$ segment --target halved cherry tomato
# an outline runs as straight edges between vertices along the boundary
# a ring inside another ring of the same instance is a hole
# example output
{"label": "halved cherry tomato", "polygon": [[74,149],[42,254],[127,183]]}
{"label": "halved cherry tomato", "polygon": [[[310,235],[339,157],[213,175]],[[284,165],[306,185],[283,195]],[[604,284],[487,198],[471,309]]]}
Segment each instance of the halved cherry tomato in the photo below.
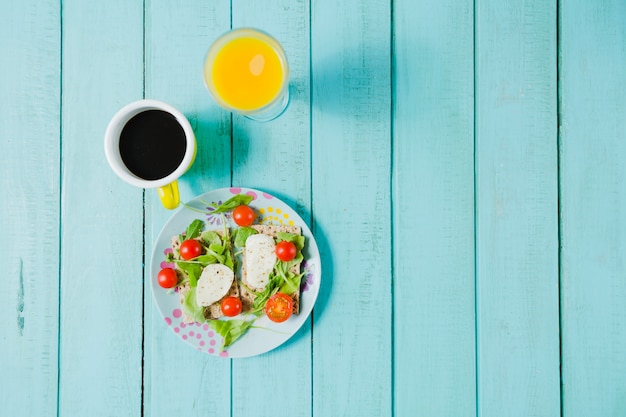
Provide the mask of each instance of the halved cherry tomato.
{"label": "halved cherry tomato", "polygon": [[221,305],[221,310],[224,315],[228,317],[232,317],[236,316],[241,313],[242,309],[242,303],[240,299],[236,297],[231,296],[223,299]]}
{"label": "halved cherry tomato", "polygon": [[174,269],[170,268],[164,268],[159,272],[157,277],[158,283],[161,287],[166,288],[170,288],[174,287],[177,283],[178,279],[177,275]]}
{"label": "halved cherry tomato", "polygon": [[283,322],[289,318],[292,314],[293,306],[293,302],[290,296],[280,292],[278,292],[269,298],[266,304],[265,312],[268,318],[273,321],[279,323]]}
{"label": "halved cherry tomato", "polygon": [[201,255],[202,251],[202,246],[197,240],[193,239],[189,239],[182,242],[179,249],[181,258],[185,260],[189,260]]}
{"label": "halved cherry tomato", "polygon": [[245,227],[252,225],[256,217],[256,215],[252,208],[246,205],[240,205],[233,210],[233,220],[238,226]]}
{"label": "halved cherry tomato", "polygon": [[290,261],[294,259],[297,253],[296,247],[294,243],[287,241],[282,241],[277,243],[275,248],[275,252],[278,259],[284,262]]}

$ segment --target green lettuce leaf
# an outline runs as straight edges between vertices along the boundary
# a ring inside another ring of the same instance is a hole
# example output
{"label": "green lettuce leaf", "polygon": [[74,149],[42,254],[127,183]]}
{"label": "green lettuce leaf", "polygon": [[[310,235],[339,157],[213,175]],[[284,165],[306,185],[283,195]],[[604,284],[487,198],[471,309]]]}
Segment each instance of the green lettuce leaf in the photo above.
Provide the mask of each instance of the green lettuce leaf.
{"label": "green lettuce leaf", "polygon": [[255,320],[233,319],[227,321],[217,320],[213,320],[209,321],[209,325],[219,334],[224,338],[224,342],[222,346],[222,349],[229,346],[241,337],[251,327]]}
{"label": "green lettuce leaf", "polygon": [[248,195],[237,194],[217,207],[211,214],[224,213],[232,210],[240,205],[246,205],[250,203],[253,199],[253,197]]}
{"label": "green lettuce leaf", "polygon": [[243,248],[248,237],[250,236],[258,233],[254,228],[248,227],[241,227],[237,229],[236,228],[234,244],[237,248]]}
{"label": "green lettuce leaf", "polygon": [[184,239],[190,239],[195,238],[199,236],[204,226],[204,222],[200,219],[196,219],[192,221],[192,222],[187,228],[183,239],[181,239],[181,243]]}
{"label": "green lettuce leaf", "polygon": [[204,311],[203,307],[199,306],[196,301],[196,295],[195,288],[191,287],[184,297],[184,300],[182,304],[182,308],[186,315],[190,317],[197,322],[205,322]]}
{"label": "green lettuce leaf", "polygon": [[188,277],[192,288],[197,286],[197,281],[201,274],[203,268],[202,264],[197,262],[183,261],[176,261],[177,266],[186,273]]}
{"label": "green lettuce leaf", "polygon": [[214,231],[205,231],[201,234],[201,238],[203,242],[206,246],[215,245],[222,245],[222,240],[219,234]]}

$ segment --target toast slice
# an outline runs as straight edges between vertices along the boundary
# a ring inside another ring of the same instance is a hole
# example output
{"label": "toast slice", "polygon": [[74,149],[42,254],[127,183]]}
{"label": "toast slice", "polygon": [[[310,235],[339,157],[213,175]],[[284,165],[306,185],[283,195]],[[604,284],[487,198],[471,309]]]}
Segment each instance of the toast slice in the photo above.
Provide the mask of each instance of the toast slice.
{"label": "toast slice", "polygon": [[[245,251],[244,249],[242,261],[241,277],[243,285],[241,285],[240,291],[240,295],[243,305],[243,311],[250,311],[256,297],[255,293],[252,291],[262,291],[264,288],[255,288],[251,287],[247,280],[246,261]],[[248,226],[254,229],[259,233],[264,234],[276,239],[279,233],[289,233],[301,235],[301,228],[297,226],[271,225],[252,225]],[[293,314],[299,314],[300,308],[300,289],[298,288],[295,293],[290,295],[293,302]],[[301,274],[301,263],[296,263],[289,270],[294,274]]]}
{"label": "toast slice", "polygon": [[[202,308],[205,319],[215,319],[225,316],[221,310],[221,301],[228,297],[233,297],[240,298],[239,286],[236,277],[235,277],[227,293],[219,300],[210,305]],[[179,278],[179,283],[176,287],[176,291],[178,292],[180,304],[183,305],[187,294],[191,289],[189,281],[183,282],[182,279],[185,275],[181,269],[176,263],[175,270]],[[174,253],[178,253],[181,243],[178,236],[174,236],[172,239],[171,244]],[[193,318],[186,314],[184,308],[183,310],[182,318],[184,323],[191,323],[195,321]],[[214,231],[223,238],[224,235],[222,231]],[[202,242],[201,236],[194,239]]]}

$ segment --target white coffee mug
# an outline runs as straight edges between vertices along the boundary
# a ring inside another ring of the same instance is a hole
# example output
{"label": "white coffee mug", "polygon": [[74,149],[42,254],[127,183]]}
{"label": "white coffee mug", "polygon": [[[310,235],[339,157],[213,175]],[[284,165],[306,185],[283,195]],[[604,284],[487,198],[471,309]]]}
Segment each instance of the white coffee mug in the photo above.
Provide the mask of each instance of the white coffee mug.
{"label": "white coffee mug", "polygon": [[110,121],[105,132],[104,147],[106,158],[113,171],[122,179],[133,186],[144,188],[157,188],[163,206],[168,209],[175,209],[180,203],[177,180],[192,166],[196,153],[196,142],[194,133],[188,120],[183,114],[171,105],[157,100],[145,99],[128,104],[119,110]]}

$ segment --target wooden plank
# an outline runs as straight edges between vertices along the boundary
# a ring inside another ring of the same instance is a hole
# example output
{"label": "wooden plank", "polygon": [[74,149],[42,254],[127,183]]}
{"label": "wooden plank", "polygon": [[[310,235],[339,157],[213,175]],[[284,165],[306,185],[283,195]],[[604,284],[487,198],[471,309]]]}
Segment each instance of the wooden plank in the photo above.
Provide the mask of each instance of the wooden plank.
{"label": "wooden plank", "polygon": [[0,415],[55,415],[57,402],[58,360],[59,245],[60,189],[60,7],[57,3],[39,4],[17,2],[9,7],[3,7],[0,19],[0,140],[2,147],[0,154],[0,251],[3,255],[4,269],[0,299]]}
{"label": "wooden plank", "polygon": [[560,413],[558,278],[556,59],[556,1],[503,2],[491,0],[479,0],[476,4],[476,153],[477,257],[477,372],[478,416],[554,416]]}
{"label": "wooden plank", "polygon": [[143,86],[143,1],[88,2],[67,0],[63,2],[62,189],[61,289],[60,330],[60,374],[59,415],[141,415],[142,365],[142,249],[143,245],[142,190],[129,186],[113,174],[104,157],[103,138],[108,121],[118,109],[128,102],[141,98]]}
{"label": "wooden plank", "polygon": [[475,416],[476,410],[474,267],[474,106],[473,1],[459,0],[416,2],[408,0],[394,3],[394,128],[393,165],[394,353],[394,393],[395,413],[399,416]]}
{"label": "wooden plank", "polygon": [[[205,89],[202,76],[203,62],[207,50],[213,39],[229,29],[230,5],[226,2],[176,1],[152,0],[146,3],[146,30],[145,34],[146,54],[146,97],[162,100],[176,107],[189,119],[196,136],[197,152],[194,166],[178,181],[182,200],[186,201],[210,190],[229,186],[231,179],[231,138],[230,115],[216,107]],[[145,269],[145,341],[144,414],[152,416],[185,415],[189,416],[230,415],[230,361],[195,351],[180,340],[165,324],[153,301],[150,283],[150,269]],[[152,246],[162,227],[174,212],[163,209],[155,190],[146,190],[146,241],[145,256],[148,266],[152,253]],[[173,395],[172,386],[180,387],[180,395]]]}
{"label": "wooden plank", "polygon": [[626,105],[626,81],[623,74],[626,64],[626,4],[622,1],[588,2],[567,0],[559,2],[560,42],[559,46],[561,185],[561,227],[562,267],[561,272],[563,415],[569,417],[597,415],[608,416],[623,415],[626,408],[626,283],[625,276],[626,248],[624,241],[626,229],[626,121],[624,117]]}
{"label": "wooden plank", "polygon": [[[295,209],[310,227],[311,199],[310,155],[310,91],[309,0],[292,1],[288,0],[275,1],[270,4],[251,0],[234,0],[232,6],[232,27],[256,27],[274,36],[283,45],[290,68],[290,103],[285,113],[273,121],[263,123],[249,120],[239,116],[233,117],[233,185],[257,188],[276,196]],[[281,347],[258,357],[233,361],[232,372],[233,389],[232,394],[232,416],[270,416],[274,415],[311,416],[311,324],[308,320],[297,333]]]}
{"label": "wooden plank", "polygon": [[390,172],[391,150],[391,10],[389,1],[375,1],[317,2],[312,4],[312,160],[313,224],[321,254],[323,274],[319,298],[314,311],[313,340],[313,414],[319,416],[342,415],[371,415],[373,409],[377,416],[391,416],[392,361],[391,330],[392,323],[391,272],[391,189]]}

